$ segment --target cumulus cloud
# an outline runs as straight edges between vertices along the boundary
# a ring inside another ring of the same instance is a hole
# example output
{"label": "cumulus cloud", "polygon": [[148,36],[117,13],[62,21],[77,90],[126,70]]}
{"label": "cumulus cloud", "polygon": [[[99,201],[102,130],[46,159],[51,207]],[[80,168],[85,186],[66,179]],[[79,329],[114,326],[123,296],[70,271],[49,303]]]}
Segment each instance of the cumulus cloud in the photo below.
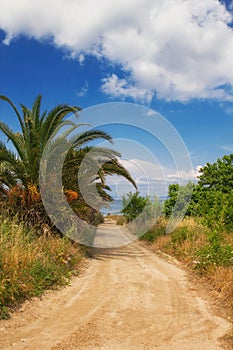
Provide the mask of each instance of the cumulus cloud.
{"label": "cumulus cloud", "polygon": [[[121,158],[120,161],[124,167],[128,169],[131,174],[136,181],[137,184],[145,184],[149,182],[152,183],[158,182],[162,183],[167,182],[174,182],[175,181],[180,183],[190,181],[196,181],[197,177],[199,176],[199,172],[202,167],[203,166],[199,165],[194,169],[173,169],[164,165],[150,161],[146,161],[141,159],[132,159],[126,160]],[[121,182],[126,180],[120,178],[119,178]]]}
{"label": "cumulus cloud", "polygon": [[119,97],[123,99],[127,97],[143,102],[150,103],[153,97],[153,95],[152,91],[138,87],[134,86],[134,85],[129,83],[126,79],[119,79],[115,73],[110,76],[102,79],[103,84],[101,89],[104,93],[113,97]]}
{"label": "cumulus cloud", "polygon": [[122,98],[129,97],[150,102],[154,95],[161,99],[185,101],[195,98],[225,100],[233,101],[233,64],[233,31],[229,25],[233,19],[231,14],[219,0],[84,0],[42,0],[38,1],[24,0],[19,1],[11,0],[0,0],[0,28],[6,32],[4,43],[9,44],[14,37],[23,34],[39,40],[45,38],[50,40],[58,47],[67,48],[71,56],[84,63],[85,54],[90,54],[120,67],[125,77],[122,79],[115,74],[105,77],[102,83],[102,89],[105,93]]}
{"label": "cumulus cloud", "polygon": [[[146,195],[153,195],[162,196],[167,195],[169,185],[175,183],[182,185],[186,185],[189,181],[196,182],[198,177],[200,174],[199,172],[202,167],[201,164],[194,169],[190,170],[184,170],[180,169],[178,170],[170,168],[161,164],[157,164],[152,162],[134,158],[136,159],[120,159],[120,161],[126,169],[128,169],[135,181],[141,194]],[[108,178],[108,183],[112,189],[114,197],[120,197],[124,194],[130,191],[135,191],[132,185],[131,186],[125,178],[113,176]]]}
{"label": "cumulus cloud", "polygon": [[193,181],[195,182],[200,174],[200,169],[203,167],[200,165],[199,164],[196,168],[188,171],[183,170],[177,171],[173,173],[168,174],[167,177],[168,182],[175,182],[175,183],[179,182],[184,183],[189,181]]}

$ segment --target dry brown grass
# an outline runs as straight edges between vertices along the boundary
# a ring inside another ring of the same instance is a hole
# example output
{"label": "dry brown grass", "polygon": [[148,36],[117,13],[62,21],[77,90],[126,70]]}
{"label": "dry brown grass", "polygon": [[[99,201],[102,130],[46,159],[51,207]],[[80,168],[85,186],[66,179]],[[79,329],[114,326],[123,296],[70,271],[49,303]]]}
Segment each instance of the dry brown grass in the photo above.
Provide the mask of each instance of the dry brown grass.
{"label": "dry brown grass", "polygon": [[106,217],[106,219],[109,219],[117,221],[117,220],[123,216],[120,215],[108,214]]}
{"label": "dry brown grass", "polygon": [[[217,299],[221,301],[224,306],[232,310],[232,318],[233,316],[233,266],[221,266],[209,265],[205,268],[201,270],[197,269],[196,262],[197,257],[196,254],[199,249],[208,244],[209,244],[208,237],[210,230],[194,220],[193,218],[185,218],[172,234],[167,235],[163,234],[158,236],[155,231],[155,240],[151,245],[153,250],[157,251],[158,250],[165,252],[165,253],[175,257],[180,261],[186,264],[186,266],[196,272],[198,277],[201,272],[201,277],[205,279],[209,284]],[[221,235],[224,244],[227,244],[233,246],[233,235],[225,233]],[[164,226],[164,233],[167,221],[163,220],[154,229],[160,232],[162,227]]]}
{"label": "dry brown grass", "polygon": [[211,266],[213,267],[209,267],[206,273],[206,277],[211,283],[211,284],[216,292],[218,292],[219,296],[223,302],[224,302],[233,308],[233,267],[215,267]]}
{"label": "dry brown grass", "polygon": [[43,291],[49,288],[67,283],[69,278],[76,270],[84,255],[84,251],[80,246],[73,244],[67,239],[51,235],[50,237],[38,236],[34,233],[25,229],[22,225],[18,225],[14,222],[6,221],[1,223],[0,228],[0,318],[8,317],[8,307],[12,307],[26,299],[36,295],[40,295]]}
{"label": "dry brown grass", "polygon": [[165,250],[163,251],[167,250],[168,253],[168,248],[166,249],[166,246],[167,248],[169,241],[170,243],[170,237],[168,236],[160,236],[152,245],[153,249],[158,250]]}

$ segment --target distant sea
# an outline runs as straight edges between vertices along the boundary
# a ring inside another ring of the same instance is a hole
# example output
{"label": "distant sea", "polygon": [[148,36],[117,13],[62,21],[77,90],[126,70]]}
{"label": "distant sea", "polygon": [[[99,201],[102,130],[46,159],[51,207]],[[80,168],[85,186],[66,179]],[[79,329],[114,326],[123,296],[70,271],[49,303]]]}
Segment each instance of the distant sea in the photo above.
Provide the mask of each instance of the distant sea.
{"label": "distant sea", "polygon": [[105,215],[109,214],[107,213],[119,215],[121,214],[122,206],[122,199],[115,199],[112,203],[111,201],[109,208],[103,207],[102,206],[101,212]]}
{"label": "distant sea", "polygon": [[[114,199],[114,201],[110,203],[110,204],[109,208],[103,207],[102,207],[101,211],[103,215],[107,215],[108,213],[113,215],[121,215],[121,211],[123,208],[122,199]],[[160,202],[164,202],[167,198],[167,196],[163,196],[159,197]]]}

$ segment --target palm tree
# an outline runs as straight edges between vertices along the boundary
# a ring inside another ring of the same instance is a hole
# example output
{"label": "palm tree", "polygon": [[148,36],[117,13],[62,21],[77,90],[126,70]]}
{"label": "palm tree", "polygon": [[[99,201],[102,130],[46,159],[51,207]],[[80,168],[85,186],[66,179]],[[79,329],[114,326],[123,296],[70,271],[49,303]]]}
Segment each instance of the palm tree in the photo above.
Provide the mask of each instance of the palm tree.
{"label": "palm tree", "polygon": [[[63,183],[65,188],[71,188],[78,193],[79,200],[83,199],[89,201],[87,203],[93,203],[96,208],[100,208],[108,202],[111,202],[113,199],[110,194],[111,189],[107,184],[107,176],[117,175],[125,178],[137,189],[136,184],[129,173],[119,162],[120,153],[114,150],[107,148],[86,146],[78,149],[72,148],[67,155],[64,163],[63,172]],[[84,199],[82,195],[86,195]]]}
{"label": "palm tree", "polygon": [[[76,123],[66,118],[70,113],[77,117],[78,113],[81,109],[76,106],[71,106],[64,104],[58,105],[49,111],[41,112],[41,104],[42,96],[40,95],[35,99],[31,110],[21,103],[21,111],[18,110],[11,100],[4,96],[0,96],[0,99],[7,102],[13,109],[19,122],[21,130],[20,132],[14,132],[9,126],[0,121],[0,130],[12,143],[14,150],[9,149],[4,142],[0,141],[0,188],[3,193],[7,192],[12,204],[16,209],[24,207],[24,212],[33,212],[33,224],[38,221],[38,210],[42,208],[42,204],[39,189],[40,160],[47,144],[54,134],[59,132],[65,126],[69,126],[68,135],[77,127]],[[108,200],[111,199],[104,190],[108,188],[106,184],[106,175],[115,173],[123,176],[136,186],[129,173],[120,164],[117,158],[118,154],[108,150],[101,149],[102,155],[102,162],[97,177],[91,177],[89,183],[98,182],[97,186],[100,194]],[[83,147],[90,141],[101,138],[111,142],[112,138],[109,134],[100,130],[90,130],[82,132],[74,138],[72,143],[73,147],[69,152],[68,160],[65,167],[67,174],[72,171],[74,165],[78,168],[86,152],[91,150],[91,147]],[[65,189],[72,189],[77,190],[77,188],[67,181],[65,181]],[[95,158],[95,162],[99,163],[101,156]],[[103,154],[105,154],[105,160],[103,163]],[[35,210],[31,210],[32,206]]]}

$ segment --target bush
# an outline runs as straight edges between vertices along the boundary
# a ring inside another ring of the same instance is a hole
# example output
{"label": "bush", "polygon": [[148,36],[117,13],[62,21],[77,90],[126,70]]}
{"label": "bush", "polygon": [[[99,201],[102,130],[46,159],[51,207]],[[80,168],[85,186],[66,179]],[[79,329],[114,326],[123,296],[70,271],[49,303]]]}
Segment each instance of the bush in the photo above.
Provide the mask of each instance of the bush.
{"label": "bush", "polygon": [[226,267],[233,266],[233,248],[230,244],[225,244],[217,231],[212,231],[214,232],[210,232],[207,238],[209,242],[209,243],[200,248],[196,251],[196,255],[198,259],[197,264],[197,268],[204,269],[209,265]]}
{"label": "bush", "polygon": [[145,240],[151,243],[153,242],[160,237],[166,235],[166,227],[163,227],[158,224],[155,224],[151,230],[150,230],[139,239],[144,240]]}
{"label": "bush", "polygon": [[122,211],[123,215],[127,218],[128,222],[132,221],[140,216],[141,221],[144,222],[155,218],[159,218],[161,214],[162,210],[162,205],[159,201],[157,197],[155,197],[152,201],[149,196],[145,197],[139,195],[139,191],[133,194],[131,192],[126,195],[128,196],[123,196],[123,207]]}
{"label": "bush", "polygon": [[146,205],[147,201],[147,200],[145,197],[139,196],[139,192],[134,193],[134,194],[130,192],[130,193],[127,194],[127,197],[123,196],[123,200],[122,198],[123,203],[123,207],[122,211],[123,215],[127,218],[128,222],[133,220],[138,217],[138,216],[143,210]]}
{"label": "bush", "polygon": [[173,233],[171,235],[171,243],[174,245],[181,245],[188,237],[187,230],[188,232],[187,227],[182,227],[175,229]]}

